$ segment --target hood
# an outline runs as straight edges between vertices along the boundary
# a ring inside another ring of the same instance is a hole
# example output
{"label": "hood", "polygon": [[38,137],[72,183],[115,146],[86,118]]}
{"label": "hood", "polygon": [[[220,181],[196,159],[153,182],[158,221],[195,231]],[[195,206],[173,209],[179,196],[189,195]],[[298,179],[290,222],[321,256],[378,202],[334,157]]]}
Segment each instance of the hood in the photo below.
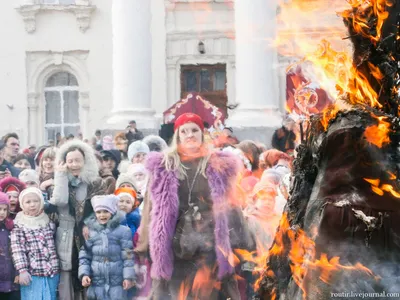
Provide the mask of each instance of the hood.
{"label": "hood", "polygon": [[114,214],[105,226],[101,225],[97,222],[95,214],[90,215],[84,222],[88,227],[91,230],[95,230],[93,231],[99,232],[106,228],[112,230],[118,227],[120,224],[125,218],[125,214],[124,214],[120,212],[116,212],[118,213]]}
{"label": "hood", "polygon": [[148,145],[150,149],[151,152],[155,151],[156,152],[161,152],[165,150],[168,146],[166,142],[160,137],[155,135],[148,135],[150,136],[146,136],[142,141]]}
{"label": "hood", "polygon": [[96,158],[94,154],[94,150],[87,144],[79,140],[73,140],[61,146],[61,148],[57,151],[56,162],[56,167],[61,161],[63,162],[67,152],[70,148],[75,147],[79,148],[84,154],[85,160],[83,168],[81,172],[80,179],[87,184],[94,182],[99,176],[99,171],[97,162]]}

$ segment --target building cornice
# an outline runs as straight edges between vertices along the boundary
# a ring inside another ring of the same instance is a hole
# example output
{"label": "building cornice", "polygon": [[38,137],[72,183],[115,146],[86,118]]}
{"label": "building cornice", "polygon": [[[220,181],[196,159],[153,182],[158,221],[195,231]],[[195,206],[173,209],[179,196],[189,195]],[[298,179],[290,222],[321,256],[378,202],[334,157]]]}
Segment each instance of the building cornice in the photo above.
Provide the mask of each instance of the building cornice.
{"label": "building cornice", "polygon": [[64,12],[68,12],[72,13],[76,16],[77,24],[81,32],[85,32],[90,26],[92,14],[96,9],[96,6],[92,5],[87,1],[82,2],[82,4],[70,5],[63,5],[41,4],[23,4],[17,7],[16,9],[22,16],[25,24],[25,28],[28,33],[34,33],[36,30],[36,15],[43,12],[55,12],[59,11]]}

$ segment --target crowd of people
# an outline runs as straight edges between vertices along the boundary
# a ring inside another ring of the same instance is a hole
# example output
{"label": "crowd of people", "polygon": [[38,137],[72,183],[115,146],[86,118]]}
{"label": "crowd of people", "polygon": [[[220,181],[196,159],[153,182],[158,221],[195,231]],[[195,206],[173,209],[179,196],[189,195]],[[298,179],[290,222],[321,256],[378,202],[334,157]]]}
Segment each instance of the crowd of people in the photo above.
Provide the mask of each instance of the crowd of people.
{"label": "crowd of people", "polygon": [[294,141],[290,129],[279,129],[273,138],[278,149],[271,149],[250,140],[238,141],[231,128],[226,128],[216,137],[211,137],[198,114],[186,113],[176,119],[172,141],[167,142],[157,135],[144,136],[136,127],[135,121],[130,122],[125,132],[103,136],[99,129],[92,140],[83,140],[81,136],[56,139],[39,148],[32,145],[21,151],[18,134],[12,133],[5,135],[0,142],[0,247],[0,299],[54,300],[93,299],[250,299],[255,295],[253,270],[254,262],[247,258],[232,260],[237,249],[252,253],[268,248],[271,244],[287,198],[293,157]]}

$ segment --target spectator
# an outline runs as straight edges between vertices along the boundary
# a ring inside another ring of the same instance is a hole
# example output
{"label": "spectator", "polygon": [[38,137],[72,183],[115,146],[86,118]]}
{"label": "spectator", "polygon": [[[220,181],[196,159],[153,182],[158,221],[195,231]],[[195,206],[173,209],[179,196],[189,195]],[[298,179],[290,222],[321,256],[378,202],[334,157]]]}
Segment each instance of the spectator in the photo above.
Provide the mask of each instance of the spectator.
{"label": "spectator", "polygon": [[281,128],[277,129],[274,133],[272,139],[272,147],[280,151],[284,152],[288,154],[292,154],[295,148],[295,145],[296,135],[294,131],[295,123],[291,118],[286,118]]}
{"label": "spectator", "polygon": [[22,171],[23,170],[28,169],[32,169],[31,164],[27,155],[23,154],[19,154],[13,159],[13,163],[14,167],[15,167]]}
{"label": "spectator", "polygon": [[119,175],[118,166],[121,161],[121,155],[119,151],[120,150],[102,150],[101,153],[103,161],[103,168],[107,169],[112,172],[113,175],[115,179],[117,179]]}
{"label": "spectator", "polygon": [[156,152],[161,152],[168,148],[168,146],[166,142],[160,137],[155,135],[148,135],[150,136],[146,136],[143,140],[143,142],[147,144],[151,152],[155,151]]}
{"label": "spectator", "polygon": [[55,147],[55,141],[53,139],[49,139],[48,142],[48,146],[51,147]]}
{"label": "spectator", "polygon": [[39,180],[39,176],[36,172],[35,170],[30,169],[26,169],[22,171],[19,176],[19,180],[24,183],[27,187],[34,187],[39,188],[39,184],[40,184]]}
{"label": "spectator", "polygon": [[115,147],[112,136],[110,135],[106,135],[105,137],[104,135],[102,142],[102,146],[103,150],[111,150],[115,149]]}
{"label": "spectator", "polygon": [[4,158],[4,154],[6,145],[1,139],[0,142],[0,179],[2,179],[9,176],[18,177],[18,176],[21,171],[16,168],[9,162]]}
{"label": "spectator", "polygon": [[95,132],[95,142],[97,145],[101,145],[102,140],[101,138],[101,134],[102,136],[101,130],[97,129]]}
{"label": "spectator", "polygon": [[147,144],[142,141],[135,141],[129,146],[128,151],[128,158],[130,162],[135,163],[143,163],[145,158],[150,151],[150,150]]}
{"label": "spectator", "polygon": [[130,120],[128,127],[127,125],[126,133],[126,137],[128,141],[128,145],[136,141],[141,140],[144,138],[143,133],[137,129],[136,121],[132,120],[131,122]]}
{"label": "spectator", "polygon": [[75,139],[75,137],[73,134],[69,134],[66,139],[67,143],[69,141],[71,141]]}
{"label": "spectator", "polygon": [[18,134],[14,133],[8,133],[10,134],[6,134],[3,138],[3,141],[6,145],[4,155],[5,161],[6,159],[8,162],[12,162],[14,158],[15,159],[19,152],[20,147]]}

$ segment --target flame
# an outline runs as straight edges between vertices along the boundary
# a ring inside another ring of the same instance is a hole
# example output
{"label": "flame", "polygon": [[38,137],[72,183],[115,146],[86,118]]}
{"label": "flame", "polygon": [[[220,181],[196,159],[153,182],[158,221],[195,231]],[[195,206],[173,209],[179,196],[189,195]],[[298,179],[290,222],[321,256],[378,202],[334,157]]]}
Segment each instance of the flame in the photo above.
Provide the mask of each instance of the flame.
{"label": "flame", "polygon": [[[332,282],[333,276],[340,271],[359,271],[369,276],[373,275],[372,271],[360,263],[352,265],[344,265],[340,264],[340,258],[336,257],[328,258],[327,254],[322,253],[317,259],[314,239],[317,235],[316,228],[311,229],[313,237],[311,239],[302,229],[289,227],[288,219],[285,213],[282,218],[281,225],[275,239],[273,247],[269,250],[269,256],[277,255],[280,256],[288,255],[293,279],[302,291],[304,299],[307,295],[306,285],[309,271],[313,273],[310,277],[318,274],[320,280],[328,284]],[[271,278],[276,278],[272,270],[268,269],[264,271],[264,276]],[[290,249],[284,249],[283,236],[289,239]],[[256,290],[259,286],[261,280],[259,277],[255,285]],[[373,184],[379,184],[378,180],[368,179]],[[272,297],[277,294],[272,291]]]}
{"label": "flame", "polygon": [[[390,193],[393,197],[400,199],[400,193],[395,190],[395,189],[392,185],[388,184],[379,184],[382,182],[378,179],[372,179],[364,178],[364,180],[371,184],[371,188],[373,192],[381,196],[385,195],[384,194],[384,192]],[[397,177],[393,174],[389,172],[390,178],[388,179],[393,180],[397,179],[395,178]]]}
{"label": "flame", "polygon": [[[365,37],[370,39],[375,45],[381,38],[382,28],[384,23],[389,15],[387,8],[392,6],[394,4],[392,0],[350,0],[348,1],[352,8],[343,12],[342,16],[346,18],[351,18],[353,27],[356,33],[360,34]],[[376,34],[374,35],[371,31],[371,24],[368,24],[368,21],[372,19],[372,15],[376,17]]]}
{"label": "flame", "polygon": [[369,126],[365,129],[364,136],[368,142],[380,148],[384,145],[389,143],[390,141],[389,132],[390,134],[391,128],[390,130],[391,124],[388,122],[384,120],[388,119],[385,117],[376,117],[378,120],[378,124]]}
{"label": "flame", "polygon": [[[382,26],[388,17],[387,8],[393,5],[393,0],[349,0],[345,7],[333,7],[339,11],[343,11],[336,18],[332,11],[332,1],[315,1],[311,6],[308,0],[294,0],[289,4],[281,2],[280,6],[281,10],[278,16],[279,30],[277,39],[274,43],[282,56],[298,57],[302,67],[306,65],[304,75],[309,81],[309,85],[319,87],[326,91],[334,104],[323,111],[321,115],[321,123],[326,131],[330,120],[335,117],[338,111],[344,108],[338,105],[338,100],[344,100],[352,105],[359,104],[373,107],[382,108],[377,90],[373,88],[369,80],[353,63],[353,56],[348,39],[339,41],[336,37],[347,37],[348,33],[344,31],[341,22],[343,17],[352,22],[357,34],[369,38],[375,43],[381,39]],[[379,68],[373,64],[369,63],[369,73],[376,79],[378,89],[384,76]],[[315,35],[305,35],[313,30],[318,29],[325,35],[333,36],[332,43],[322,39],[318,45],[315,41]],[[321,27],[321,24],[328,24],[327,20],[332,20],[330,27]],[[342,49],[340,52],[334,49]],[[293,113],[289,108],[288,112]],[[333,4],[338,5],[338,1]]]}

